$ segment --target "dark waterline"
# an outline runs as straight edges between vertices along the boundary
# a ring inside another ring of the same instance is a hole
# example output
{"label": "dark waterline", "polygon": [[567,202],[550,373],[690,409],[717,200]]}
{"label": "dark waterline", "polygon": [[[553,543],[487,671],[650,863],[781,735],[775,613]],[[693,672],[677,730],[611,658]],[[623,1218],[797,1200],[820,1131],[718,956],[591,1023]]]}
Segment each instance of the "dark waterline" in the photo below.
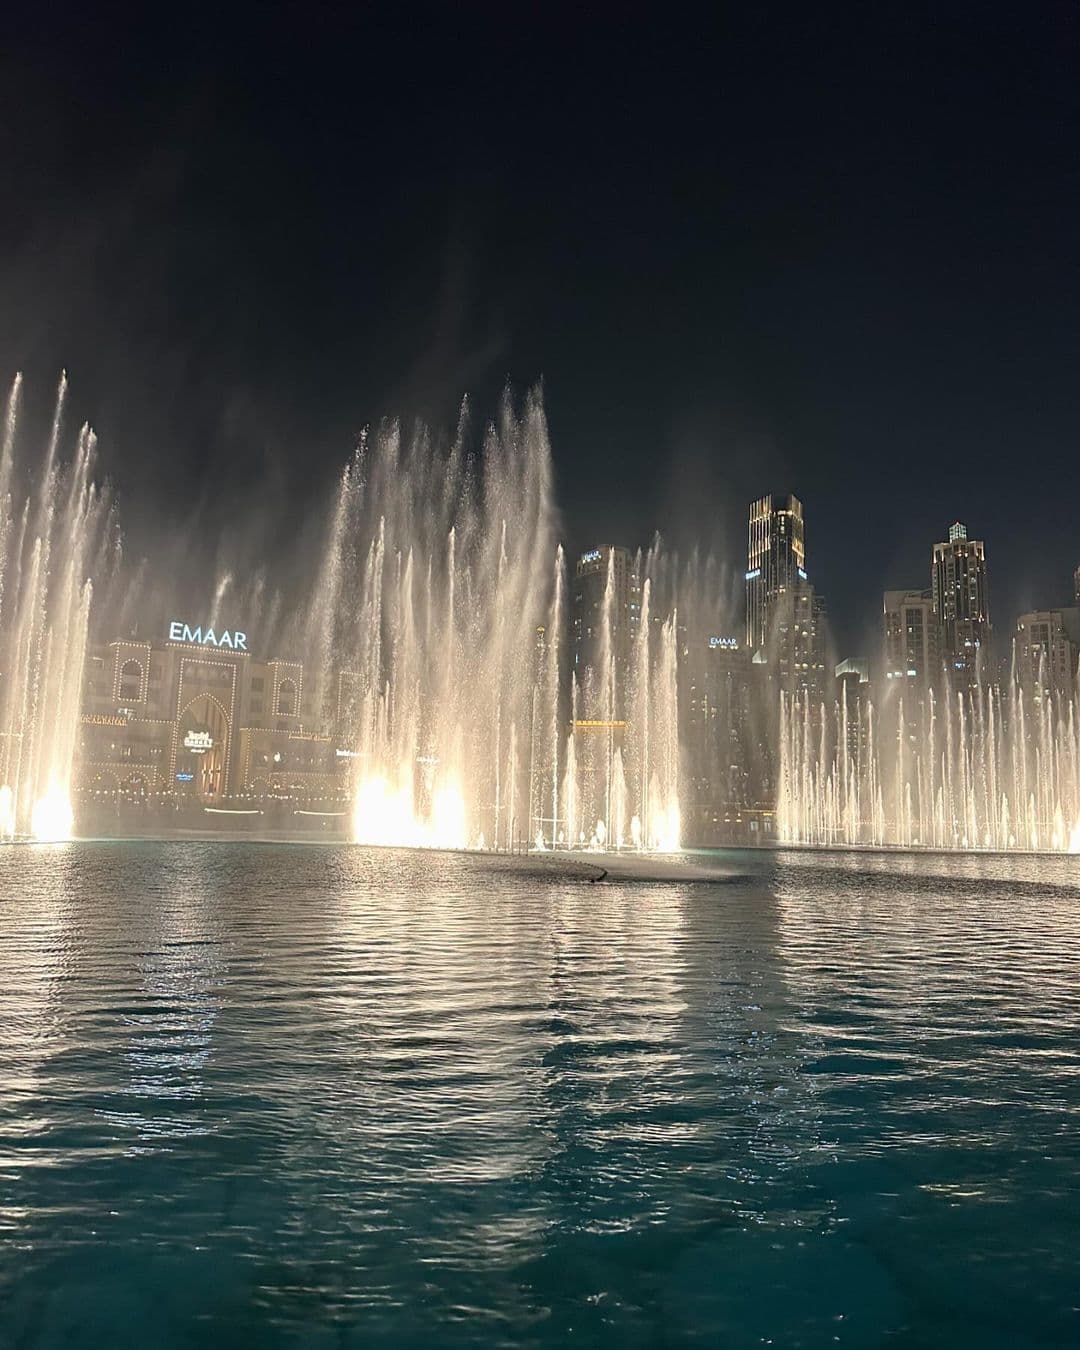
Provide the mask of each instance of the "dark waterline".
{"label": "dark waterline", "polygon": [[1080,858],[725,852],[715,863],[744,877],[724,884],[587,879],[506,859],[290,845],[145,843],[0,849],[0,1346],[716,1345],[1073,1346],[1080,1340],[1080,1135]]}

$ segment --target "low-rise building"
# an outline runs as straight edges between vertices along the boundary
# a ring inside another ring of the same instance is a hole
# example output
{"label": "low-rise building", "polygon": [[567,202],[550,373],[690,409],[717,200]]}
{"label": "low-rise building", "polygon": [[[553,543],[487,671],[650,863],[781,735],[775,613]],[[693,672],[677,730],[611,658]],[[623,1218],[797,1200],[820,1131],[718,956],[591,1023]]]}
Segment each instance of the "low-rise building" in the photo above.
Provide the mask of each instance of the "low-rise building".
{"label": "low-rise building", "polygon": [[133,798],[169,796],[209,805],[231,798],[250,796],[338,797],[347,794],[351,747],[337,743],[352,690],[347,675],[340,675],[325,688],[318,672],[309,672],[301,661],[280,658],[260,659],[253,655],[244,632],[196,628],[174,621],[155,639],[124,638],[92,646],[88,655],[78,753],[77,789],[85,793]]}

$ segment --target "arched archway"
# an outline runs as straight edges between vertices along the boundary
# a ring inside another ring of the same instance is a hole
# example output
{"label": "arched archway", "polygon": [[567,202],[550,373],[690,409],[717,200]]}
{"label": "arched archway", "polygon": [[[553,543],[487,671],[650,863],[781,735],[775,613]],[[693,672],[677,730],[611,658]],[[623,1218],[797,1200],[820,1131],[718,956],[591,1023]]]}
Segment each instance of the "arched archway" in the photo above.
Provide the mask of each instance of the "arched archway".
{"label": "arched archway", "polygon": [[118,689],[119,701],[123,704],[139,702],[143,699],[144,678],[145,674],[142,664],[137,659],[128,659],[122,665],[119,672]]}
{"label": "arched archway", "polygon": [[177,733],[176,759],[178,786],[186,786],[202,800],[214,800],[226,794],[229,753],[230,723],[224,706],[212,694],[202,693],[195,697],[181,712]]}
{"label": "arched archway", "polygon": [[279,684],[277,690],[275,716],[293,716],[297,711],[297,684],[292,678],[284,678]]}

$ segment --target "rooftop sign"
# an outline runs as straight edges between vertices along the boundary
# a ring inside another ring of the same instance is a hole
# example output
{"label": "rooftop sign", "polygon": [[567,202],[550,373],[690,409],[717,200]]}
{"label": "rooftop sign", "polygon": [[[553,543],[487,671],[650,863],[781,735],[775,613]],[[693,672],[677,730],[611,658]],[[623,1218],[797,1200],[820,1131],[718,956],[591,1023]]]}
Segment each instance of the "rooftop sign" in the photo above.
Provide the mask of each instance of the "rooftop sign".
{"label": "rooftop sign", "polygon": [[170,622],[168,631],[169,641],[247,652],[247,634],[238,630],[223,630],[221,634],[217,634],[214,628],[193,627],[185,622],[175,620]]}

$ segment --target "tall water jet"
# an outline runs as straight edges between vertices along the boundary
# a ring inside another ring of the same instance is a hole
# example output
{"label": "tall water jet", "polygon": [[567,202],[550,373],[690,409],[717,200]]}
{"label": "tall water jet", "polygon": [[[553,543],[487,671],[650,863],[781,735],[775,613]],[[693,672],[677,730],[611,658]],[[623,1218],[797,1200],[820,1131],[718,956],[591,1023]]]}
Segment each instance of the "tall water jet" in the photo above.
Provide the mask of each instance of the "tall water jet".
{"label": "tall water jet", "polygon": [[443,448],[423,425],[407,436],[397,422],[385,423],[361,441],[341,479],[310,624],[309,643],[326,668],[344,671],[352,687],[348,733],[354,751],[354,837],[362,842],[467,847],[482,837],[496,847],[517,847],[531,842],[530,816],[558,820],[551,729],[558,725],[558,686],[549,665],[558,658],[558,635],[550,631],[552,610],[561,606],[557,583],[552,597],[554,541],[550,449],[541,398],[534,392],[518,415],[508,394],[477,455],[469,453],[466,409],[452,444]]}
{"label": "tall water jet", "polygon": [[577,608],[573,662],[575,694],[567,761],[575,763],[581,819],[591,825],[591,838],[613,845],[672,850],[679,847],[680,817],[678,809],[679,755],[677,673],[678,596],[670,583],[669,564],[658,541],[648,552],[635,554],[610,545],[591,550],[578,561],[575,582]]}
{"label": "tall water jet", "polygon": [[929,691],[912,706],[886,697],[877,708],[868,697],[859,708],[810,706],[804,697],[784,702],[781,721],[777,833],[784,842],[811,844],[853,844],[960,849],[1075,851],[1080,847],[1080,694],[1032,699],[1014,670],[1001,687],[982,685]]}
{"label": "tall water jet", "polygon": [[7,403],[0,454],[0,837],[68,838],[74,830],[71,791],[94,573],[107,540],[107,506],[92,477],[96,438],[86,425],[80,429],[70,463],[59,455],[67,379],[60,380],[51,428],[37,471],[22,462],[19,452],[21,376],[16,376]]}
{"label": "tall water jet", "polygon": [[[353,770],[353,836],[358,842],[416,846],[522,848],[584,845],[595,839],[613,846],[677,847],[679,827],[675,621],[669,609],[653,622],[647,608],[630,641],[617,643],[614,593],[608,593],[598,633],[601,660],[579,689],[569,657],[566,563],[555,538],[551,453],[541,396],[534,390],[517,410],[508,391],[476,454],[469,450],[467,407],[450,444],[443,445],[421,424],[407,434],[393,421],[362,437],[339,483],[311,608],[305,646],[324,671],[336,671],[350,689],[343,729]],[[653,571],[652,553],[633,562],[648,592]]]}

